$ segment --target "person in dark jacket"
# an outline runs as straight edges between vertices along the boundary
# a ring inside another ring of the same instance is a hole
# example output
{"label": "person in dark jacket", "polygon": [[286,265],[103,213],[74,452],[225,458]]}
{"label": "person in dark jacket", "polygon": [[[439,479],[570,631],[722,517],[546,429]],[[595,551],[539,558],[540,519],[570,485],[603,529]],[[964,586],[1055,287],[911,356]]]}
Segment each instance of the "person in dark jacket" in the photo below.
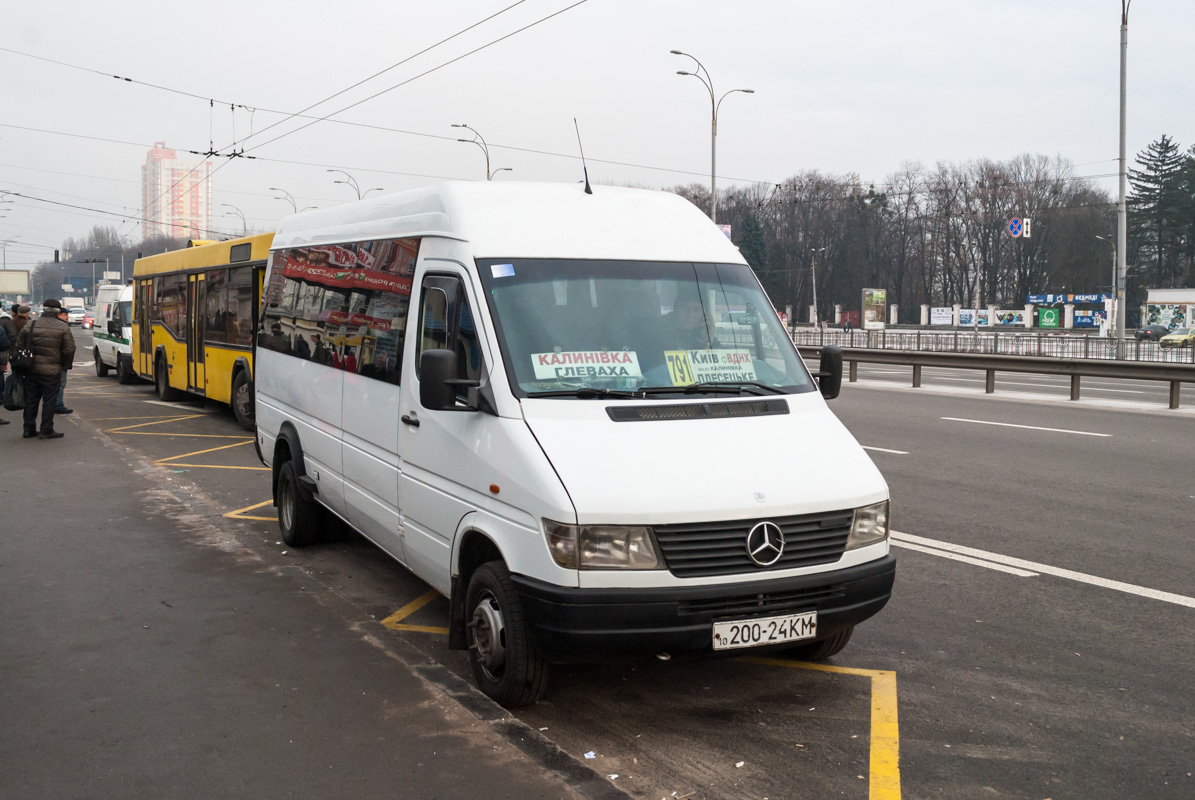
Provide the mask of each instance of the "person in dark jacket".
{"label": "person in dark jacket", "polygon": [[[2,390],[5,384],[7,366],[16,338],[16,329],[10,316],[0,316],[0,390]],[[9,420],[0,418],[0,425],[10,424]]]}
{"label": "person in dark jacket", "polygon": [[[69,414],[73,413],[73,409],[66,407],[64,402],[65,394],[65,387],[67,382],[69,365],[64,365],[60,374],[60,383],[56,398],[55,414]],[[65,308],[59,308],[58,318],[69,325],[69,311]]]}
{"label": "person in dark jacket", "polygon": [[[24,423],[24,438],[57,439],[64,435],[54,430],[54,415],[62,369],[71,369],[76,347],[70,325],[56,318],[61,305],[57,298],[44,300],[42,316],[26,324],[18,335],[17,348],[29,347],[33,354],[33,365],[24,375],[25,394]],[[42,406],[40,431],[37,427],[38,403]]]}

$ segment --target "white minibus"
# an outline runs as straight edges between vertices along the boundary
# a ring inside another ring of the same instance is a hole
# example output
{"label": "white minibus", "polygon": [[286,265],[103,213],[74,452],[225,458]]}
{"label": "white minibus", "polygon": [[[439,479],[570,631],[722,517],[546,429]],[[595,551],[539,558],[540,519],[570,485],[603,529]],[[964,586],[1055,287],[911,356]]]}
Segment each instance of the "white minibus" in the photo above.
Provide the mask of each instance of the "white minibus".
{"label": "white minibus", "polygon": [[93,357],[97,376],[106,377],[111,369],[116,370],[119,382],[124,384],[131,383],[136,377],[133,369],[130,343],[132,333],[133,285],[105,285],[98,287],[96,294],[95,320],[93,328]]}
{"label": "white minibus", "polygon": [[666,192],[539,183],[453,182],[287,217],[272,241],[256,344],[257,447],[271,474],[282,535],[291,547],[318,541],[331,513],[343,520],[449,599],[449,647],[468,650],[473,675],[482,691],[508,707],[534,703],[544,692],[551,663],[633,657],[729,654],[783,650],[808,660],[839,653],[858,624],[880,611],[890,596],[896,567],[888,539],[889,489],[873,463],[824,402],[840,391],[841,352],[827,348],[818,374],[808,372],[755,275],[731,241],[690,202]]}

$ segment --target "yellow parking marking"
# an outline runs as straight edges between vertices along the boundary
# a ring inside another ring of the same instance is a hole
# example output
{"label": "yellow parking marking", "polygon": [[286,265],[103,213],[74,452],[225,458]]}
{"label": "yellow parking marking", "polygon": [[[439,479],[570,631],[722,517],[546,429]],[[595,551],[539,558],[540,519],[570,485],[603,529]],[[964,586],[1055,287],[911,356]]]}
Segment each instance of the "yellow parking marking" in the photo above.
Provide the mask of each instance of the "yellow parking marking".
{"label": "yellow parking marking", "polygon": [[172,419],[176,419],[177,417],[173,415],[168,416],[156,417],[137,416],[133,417],[103,418],[88,418],[92,421],[119,421],[134,420],[157,419],[161,420]]}
{"label": "yellow parking marking", "polygon": [[176,459],[184,458],[232,448],[241,446],[254,442],[253,438],[249,437],[243,441],[228,445],[182,454],[175,456],[159,459],[154,463],[165,464]]}
{"label": "yellow parking marking", "polygon": [[869,800],[900,800],[899,745],[896,673],[892,671],[860,669],[760,657],[750,657],[742,660],[754,663],[789,668],[803,669],[868,677],[872,682]]}
{"label": "yellow parking marking", "polygon": [[267,500],[247,507],[223,514],[224,517],[234,519],[259,520],[272,522],[277,521],[277,516],[271,517],[249,515],[244,512],[252,511],[273,504],[273,500]]}
{"label": "yellow parking marking", "polygon": [[406,618],[438,598],[442,597],[439,592],[430,589],[428,592],[411,602],[381,621],[382,625],[393,630],[410,631],[447,635],[449,632],[448,628],[440,627],[401,624],[401,620]]}
{"label": "yellow parking marking", "polygon": [[156,421],[142,423],[142,424],[126,426],[107,430],[105,433],[122,433],[131,431],[131,429],[162,424],[174,421],[184,421],[190,419],[200,418],[205,415],[191,415],[177,416],[155,418]]}

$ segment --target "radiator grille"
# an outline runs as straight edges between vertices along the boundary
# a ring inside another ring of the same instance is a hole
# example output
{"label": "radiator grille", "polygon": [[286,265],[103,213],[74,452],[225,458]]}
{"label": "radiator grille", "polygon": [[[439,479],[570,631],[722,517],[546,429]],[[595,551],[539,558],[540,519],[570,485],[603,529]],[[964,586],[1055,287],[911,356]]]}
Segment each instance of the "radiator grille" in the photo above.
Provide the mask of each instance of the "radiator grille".
{"label": "radiator grille", "polygon": [[[853,510],[848,510],[787,517],[669,525],[655,527],[654,531],[669,570],[678,577],[697,577],[760,572],[818,565],[836,562],[844,552],[853,518]],[[750,529],[760,521],[769,521],[778,525],[784,535],[785,543],[783,553],[776,563],[766,567],[759,567],[749,556],[746,541]]]}
{"label": "radiator grille", "polygon": [[618,405],[607,407],[607,413],[614,422],[677,420],[690,419],[708,419],[786,414],[790,412],[787,403],[780,398],[745,402],[735,402],[671,404],[657,404],[642,406],[632,406]]}

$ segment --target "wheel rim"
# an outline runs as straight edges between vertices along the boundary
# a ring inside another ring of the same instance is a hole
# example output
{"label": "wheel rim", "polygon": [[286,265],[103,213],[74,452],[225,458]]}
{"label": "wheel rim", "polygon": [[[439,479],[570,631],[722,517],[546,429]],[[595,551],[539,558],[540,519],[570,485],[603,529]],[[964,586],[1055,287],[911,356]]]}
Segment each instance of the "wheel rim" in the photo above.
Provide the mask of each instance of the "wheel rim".
{"label": "wheel rim", "polygon": [[495,596],[487,590],[479,597],[469,627],[472,633],[472,648],[476,656],[477,664],[490,680],[497,681],[501,679],[506,659],[504,622],[500,606]]}
{"label": "wheel rim", "polygon": [[245,419],[250,419],[252,416],[252,405],[250,402],[250,395],[248,382],[244,381],[238,386],[235,397],[236,410],[238,415]]}
{"label": "wheel rim", "polygon": [[290,481],[287,476],[283,476],[279,486],[279,510],[280,522],[283,530],[291,530],[293,518],[292,497],[293,490]]}

